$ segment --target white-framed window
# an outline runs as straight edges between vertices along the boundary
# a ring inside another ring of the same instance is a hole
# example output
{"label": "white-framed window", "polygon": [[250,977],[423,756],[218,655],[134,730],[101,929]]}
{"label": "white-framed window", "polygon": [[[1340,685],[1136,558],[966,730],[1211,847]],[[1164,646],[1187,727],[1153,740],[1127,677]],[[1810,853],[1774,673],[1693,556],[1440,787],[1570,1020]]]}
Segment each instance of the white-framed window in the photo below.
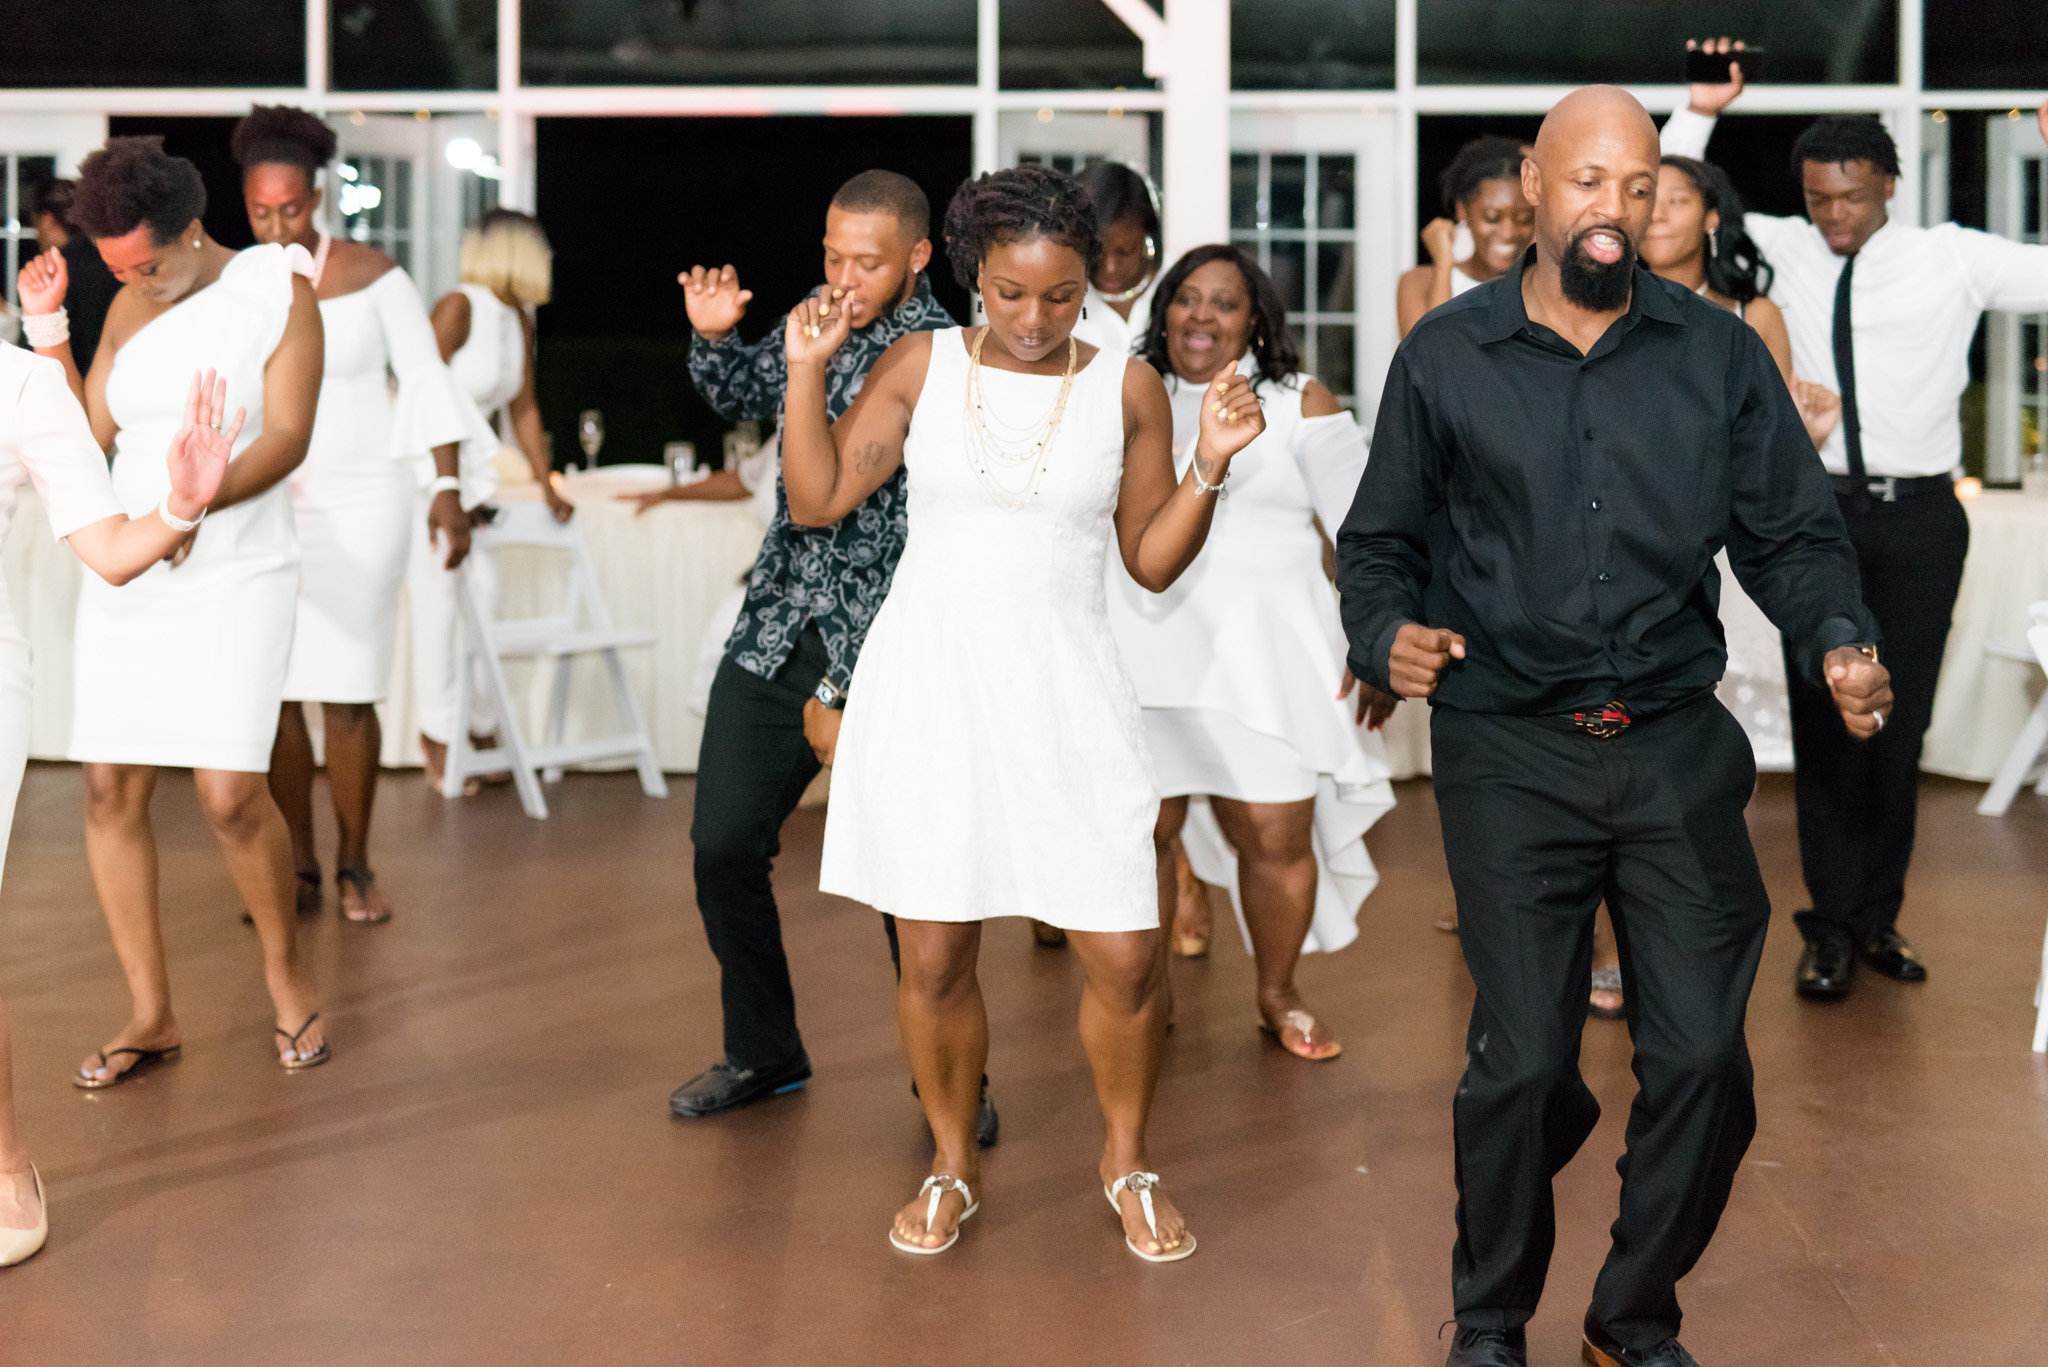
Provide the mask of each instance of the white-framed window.
{"label": "white-framed window", "polygon": [[0,264],[5,270],[5,300],[11,306],[18,306],[18,271],[38,252],[37,241],[31,216],[34,196],[39,186],[55,176],[57,163],[56,154],[0,152]]}

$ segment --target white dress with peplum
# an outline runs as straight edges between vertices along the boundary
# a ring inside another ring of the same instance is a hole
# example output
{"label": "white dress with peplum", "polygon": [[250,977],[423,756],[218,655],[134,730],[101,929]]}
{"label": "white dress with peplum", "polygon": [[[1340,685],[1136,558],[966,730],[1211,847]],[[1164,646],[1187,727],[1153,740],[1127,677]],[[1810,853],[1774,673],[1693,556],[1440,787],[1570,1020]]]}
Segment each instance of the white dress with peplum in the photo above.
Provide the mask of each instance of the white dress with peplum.
{"label": "white dress with peplum", "polygon": [[[1044,456],[1034,493],[1014,512],[997,503],[971,464],[964,412],[970,367],[962,328],[931,333],[931,361],[904,448],[908,487],[908,543],[852,675],[837,751],[824,842],[820,888],[909,919],[954,922],[1023,915],[1078,931],[1136,931],[1159,925],[1152,839],[1157,803],[1138,705],[1105,618],[1103,572],[1122,475],[1124,357],[1098,351],[1076,376],[1063,418]],[[1052,408],[1061,380],[982,366],[987,406],[1006,428],[1026,428]]]}
{"label": "white dress with peplum", "polygon": [[[300,560],[288,488],[282,480],[255,497],[207,515],[183,564],[159,563],[119,590],[88,574],[82,583],[76,619],[74,713],[69,759],[265,773],[270,763],[292,637]],[[118,349],[106,386],[106,402],[118,428],[111,474],[115,495],[130,517],[148,514],[169,490],[165,451],[182,422],[193,374],[212,368],[227,382],[227,411],[248,410],[234,453],[238,456],[264,431],[264,368],[283,336],[292,300],[294,262],[306,259],[302,248],[263,244],[236,255],[217,279],[145,324]]]}

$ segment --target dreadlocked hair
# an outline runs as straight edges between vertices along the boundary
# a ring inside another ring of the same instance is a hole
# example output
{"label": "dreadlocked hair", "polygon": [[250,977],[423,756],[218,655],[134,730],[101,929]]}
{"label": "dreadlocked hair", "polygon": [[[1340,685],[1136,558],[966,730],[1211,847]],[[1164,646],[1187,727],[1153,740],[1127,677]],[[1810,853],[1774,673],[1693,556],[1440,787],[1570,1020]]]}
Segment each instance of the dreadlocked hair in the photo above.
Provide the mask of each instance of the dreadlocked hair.
{"label": "dreadlocked hair", "polygon": [[977,291],[980,266],[994,247],[1044,238],[1072,249],[1083,258],[1085,276],[1091,276],[1101,248],[1089,192],[1071,176],[1040,164],[1026,164],[964,181],[949,202],[943,223],[946,251],[956,279],[966,290]]}

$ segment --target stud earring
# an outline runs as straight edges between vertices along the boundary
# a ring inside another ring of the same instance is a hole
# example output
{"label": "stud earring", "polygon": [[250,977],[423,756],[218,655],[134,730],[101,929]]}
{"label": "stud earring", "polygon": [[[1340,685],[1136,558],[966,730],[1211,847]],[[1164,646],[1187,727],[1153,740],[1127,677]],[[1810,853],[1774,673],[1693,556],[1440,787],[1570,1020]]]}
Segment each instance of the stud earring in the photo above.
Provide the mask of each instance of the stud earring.
{"label": "stud earring", "polygon": [[194,239],[191,246],[196,250],[200,249],[202,245],[201,239]]}

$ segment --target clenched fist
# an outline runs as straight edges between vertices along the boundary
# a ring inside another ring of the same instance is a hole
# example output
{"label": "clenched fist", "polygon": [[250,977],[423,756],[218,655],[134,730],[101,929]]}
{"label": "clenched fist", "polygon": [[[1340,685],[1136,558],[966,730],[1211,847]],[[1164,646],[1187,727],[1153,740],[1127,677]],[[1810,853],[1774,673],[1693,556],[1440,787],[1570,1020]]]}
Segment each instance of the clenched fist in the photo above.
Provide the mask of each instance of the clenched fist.
{"label": "clenched fist", "polygon": [[1389,656],[1389,679],[1398,695],[1407,698],[1426,698],[1435,691],[1442,673],[1452,660],[1466,658],[1466,646],[1463,636],[1448,630],[1407,623],[1397,633]]}

